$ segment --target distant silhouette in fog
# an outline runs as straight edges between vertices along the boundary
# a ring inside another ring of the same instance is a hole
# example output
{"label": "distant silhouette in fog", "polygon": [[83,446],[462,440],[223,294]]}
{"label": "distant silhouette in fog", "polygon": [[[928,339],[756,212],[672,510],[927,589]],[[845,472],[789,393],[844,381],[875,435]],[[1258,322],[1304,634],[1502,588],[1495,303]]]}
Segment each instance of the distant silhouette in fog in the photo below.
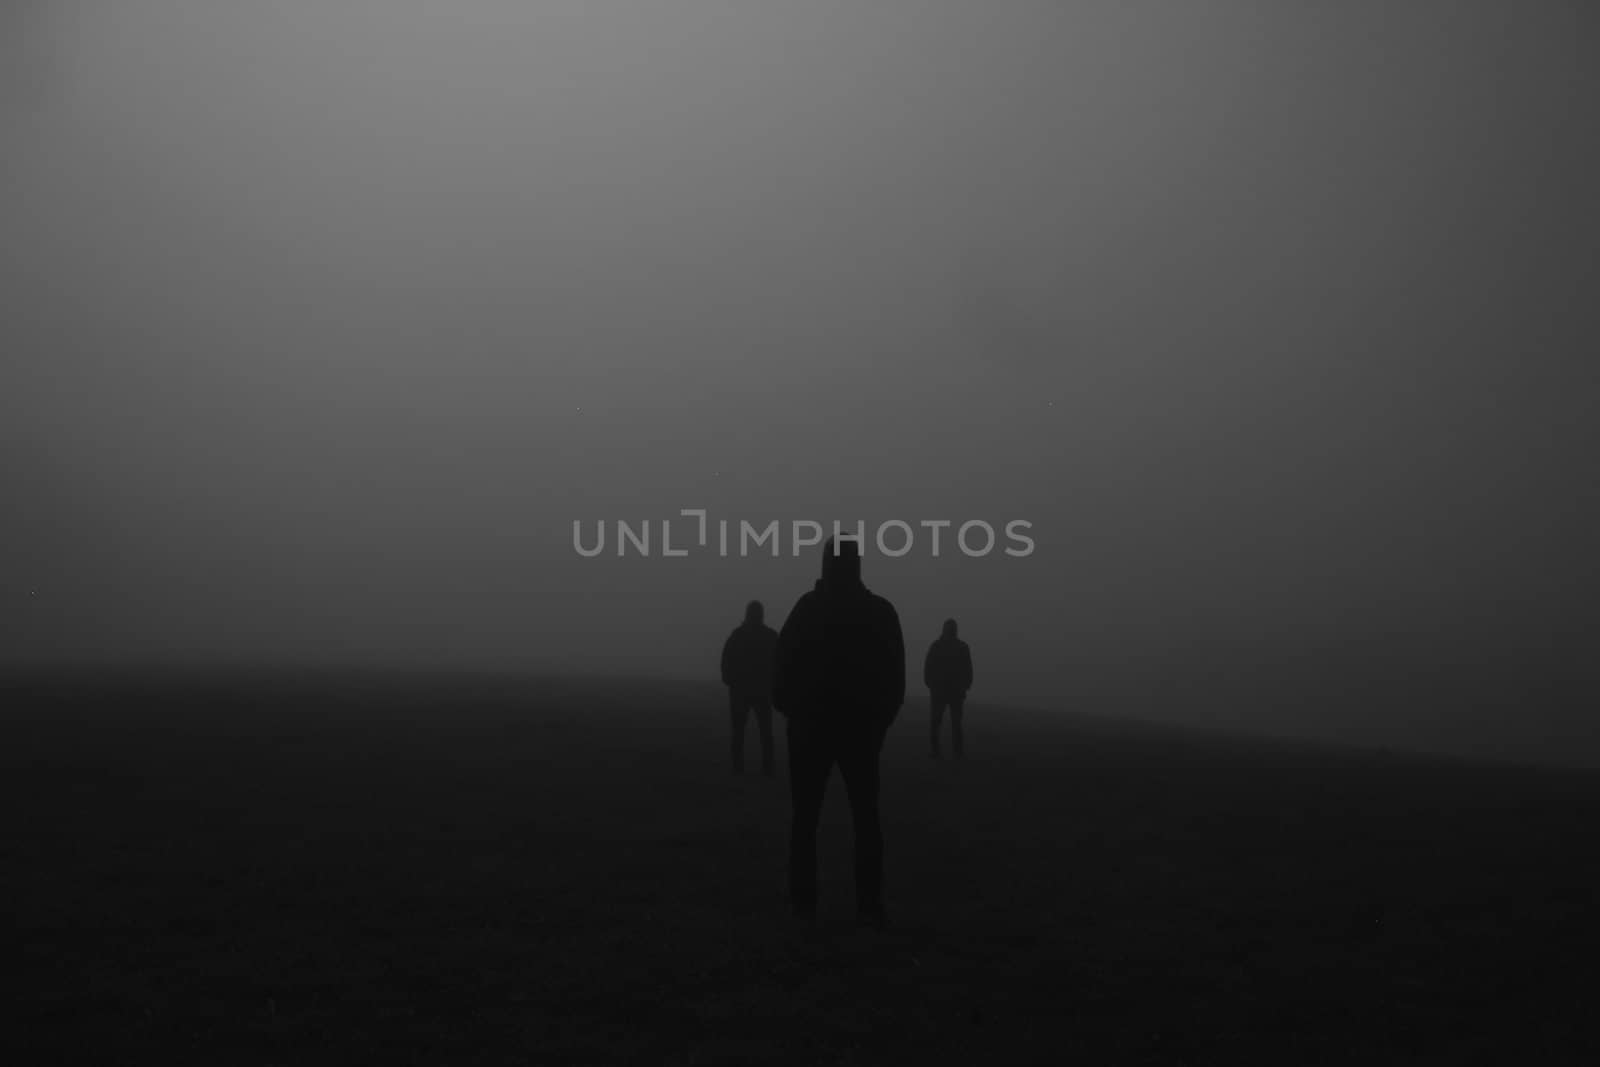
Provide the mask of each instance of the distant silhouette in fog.
{"label": "distant silhouette in fog", "polygon": [[813,919],[817,907],[816,836],[827,779],[836,762],[844,780],[854,822],[855,887],[858,918],[877,927],[886,924],[882,885],[883,846],[879,812],[879,759],[884,738],[903,702],[905,690],[905,652],[899,617],[889,601],[870,592],[861,581],[859,548],[854,540],[840,538],[825,547],[821,580],[798,600],[784,624],[778,642],[773,702],[787,722],[792,811],[789,865],[790,902],[796,917]]}
{"label": "distant silhouette in fog", "polygon": [[923,678],[930,695],[930,723],[931,753],[934,758],[941,758],[941,727],[945,709],[949,709],[952,734],[952,752],[959,759],[964,753],[963,716],[964,701],[973,681],[972,660],[968,644],[957,636],[957,621],[948,618],[944,623],[941,635],[929,647],[924,664]]}
{"label": "distant silhouette in fog", "polygon": [[723,646],[721,657],[721,678],[729,693],[732,768],[735,773],[742,773],[744,765],[744,741],[747,720],[753,711],[757,723],[761,742],[763,775],[772,776],[774,769],[772,726],[772,685],[778,634],[765,624],[763,605],[758,601],[751,601],[747,606],[743,623],[734,629]]}

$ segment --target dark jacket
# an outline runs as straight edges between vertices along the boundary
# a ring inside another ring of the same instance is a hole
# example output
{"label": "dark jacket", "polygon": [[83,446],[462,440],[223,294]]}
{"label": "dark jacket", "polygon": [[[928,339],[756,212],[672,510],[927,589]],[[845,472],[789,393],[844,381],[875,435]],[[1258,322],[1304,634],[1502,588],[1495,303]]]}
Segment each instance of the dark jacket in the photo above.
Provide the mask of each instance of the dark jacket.
{"label": "dark jacket", "polygon": [[925,685],[933,692],[943,694],[964,694],[972,685],[973,673],[970,649],[966,642],[956,637],[940,637],[930,645],[925,659],[923,675]]}
{"label": "dark jacket", "polygon": [[905,651],[899,619],[893,605],[858,582],[821,582],[798,599],[779,633],[773,706],[791,719],[841,724],[851,720],[884,728],[892,722],[905,698]]}
{"label": "dark jacket", "polygon": [[746,622],[734,629],[723,646],[721,657],[721,677],[723,684],[740,695],[765,700],[771,697],[778,635],[773,629],[761,623]]}

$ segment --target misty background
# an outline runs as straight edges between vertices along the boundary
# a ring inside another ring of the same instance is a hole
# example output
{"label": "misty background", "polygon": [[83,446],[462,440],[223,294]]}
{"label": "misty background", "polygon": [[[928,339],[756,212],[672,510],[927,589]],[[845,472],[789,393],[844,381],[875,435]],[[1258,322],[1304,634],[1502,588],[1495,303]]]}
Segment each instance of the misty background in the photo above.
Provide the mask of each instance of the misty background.
{"label": "misty background", "polygon": [[942,556],[866,557],[865,579],[901,609],[912,665],[951,614],[975,648],[975,699],[1600,762],[1594,662],[1600,224],[1595,13],[1580,3],[808,3],[350,0],[225,4],[200,0],[8,0],[0,10],[0,664],[319,663],[713,677],[720,642],[754,596],[777,625],[818,572],[816,549],[801,558],[580,559],[571,522],[656,521],[693,506],[732,520],[1030,520],[1037,549],[1027,558]]}

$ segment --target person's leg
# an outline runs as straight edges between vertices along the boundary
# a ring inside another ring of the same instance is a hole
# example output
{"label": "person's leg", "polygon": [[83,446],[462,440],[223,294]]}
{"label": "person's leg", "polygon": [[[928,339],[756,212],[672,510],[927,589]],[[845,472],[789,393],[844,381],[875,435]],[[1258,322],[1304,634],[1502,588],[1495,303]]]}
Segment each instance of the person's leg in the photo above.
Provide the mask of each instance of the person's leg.
{"label": "person's leg", "polygon": [[944,703],[939,693],[930,691],[930,697],[931,753],[934,758],[940,758],[942,754],[941,749],[941,726]]}
{"label": "person's leg", "polygon": [[770,778],[774,773],[774,748],[772,726],[772,708],[770,699],[762,698],[755,702],[754,707],[762,750],[762,773]]}
{"label": "person's leg", "polygon": [[952,699],[950,705],[950,711],[952,730],[952,746],[954,756],[959,759],[964,755],[963,717],[964,696],[959,696]]}
{"label": "person's leg", "polygon": [[729,694],[731,750],[731,765],[734,773],[742,773],[743,763],[744,738],[748,705],[742,694],[730,689]]}
{"label": "person's leg", "polygon": [[810,918],[815,916],[817,901],[816,836],[827,779],[831,769],[832,755],[823,737],[791,719],[787,732],[792,811],[789,856],[789,887],[791,907],[797,917]]}
{"label": "person's leg", "polygon": [[883,842],[879,810],[881,734],[873,733],[849,739],[841,751],[839,761],[854,821],[855,885],[858,916],[874,922],[884,922],[883,883]]}

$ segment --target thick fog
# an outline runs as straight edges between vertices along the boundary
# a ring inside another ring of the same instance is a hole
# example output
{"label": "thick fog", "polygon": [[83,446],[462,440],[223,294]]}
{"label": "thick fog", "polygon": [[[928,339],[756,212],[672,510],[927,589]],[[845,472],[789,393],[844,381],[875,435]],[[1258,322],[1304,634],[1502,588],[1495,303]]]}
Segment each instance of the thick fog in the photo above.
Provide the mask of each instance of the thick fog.
{"label": "thick fog", "polygon": [[[943,617],[958,617],[978,664],[974,697],[1331,735],[1600,755],[1600,736],[1573,690],[1592,671],[1597,537],[1595,352],[1600,349],[1597,17],[1582,3],[869,3],[335,0],[225,4],[207,0],[10,0],[0,7],[0,416],[4,662],[386,663],[714,677],[719,642],[754,597],[777,623],[818,572],[818,548],[790,555],[790,520],[869,524],[865,579],[899,606],[916,670]],[[1000,536],[991,554],[930,553],[924,520],[987,520]],[[781,557],[716,553],[716,520],[784,523]],[[708,509],[712,547],[663,558],[659,524],[690,541],[685,508]],[[913,551],[888,560],[869,538],[889,518],[913,526]],[[652,523],[652,555],[614,554],[617,519]],[[600,557],[574,551],[573,520],[610,528]],[[1031,522],[1032,554],[1005,555],[1010,520]]]}

